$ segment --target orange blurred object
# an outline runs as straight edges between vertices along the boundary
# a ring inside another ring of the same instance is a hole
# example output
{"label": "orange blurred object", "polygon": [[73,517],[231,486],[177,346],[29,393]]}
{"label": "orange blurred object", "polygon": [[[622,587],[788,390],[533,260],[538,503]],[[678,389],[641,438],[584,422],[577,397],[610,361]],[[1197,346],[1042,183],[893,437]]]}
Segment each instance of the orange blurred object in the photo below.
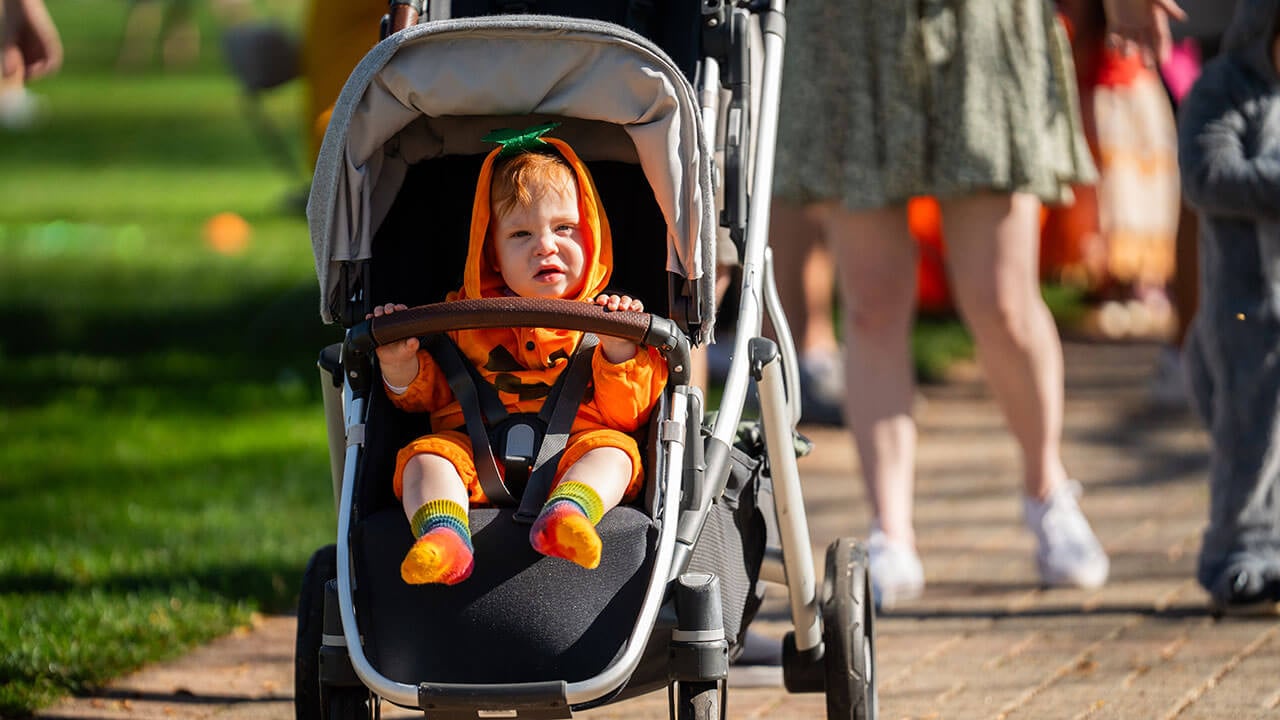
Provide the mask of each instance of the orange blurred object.
{"label": "orange blurred object", "polygon": [[[943,235],[940,204],[934,197],[922,196],[910,199],[907,205],[908,229],[918,245],[919,255],[916,272],[918,310],[927,313],[951,313],[954,309],[946,273],[946,245]],[[1042,207],[1040,215],[1041,235],[1049,233],[1051,215],[1048,209]],[[1068,252],[1074,252],[1076,248],[1067,248]]]}
{"label": "orange blurred object", "polygon": [[1070,204],[1046,209],[1047,218],[1042,231],[1040,259],[1041,280],[1073,285],[1084,288],[1094,288],[1100,284],[1105,273],[1106,247],[1102,237],[1096,187],[1092,185],[1073,186],[1074,201]]}
{"label": "orange blurred object", "polygon": [[216,252],[226,255],[235,255],[241,253],[247,248],[252,232],[251,225],[243,218],[234,212],[223,212],[210,217],[204,225],[204,240]]}
{"label": "orange blurred object", "polygon": [[945,268],[945,246],[942,233],[940,206],[934,197],[917,197],[910,200],[907,206],[908,227],[918,245],[919,253],[916,276],[917,286],[917,306],[920,311],[928,313],[942,313],[951,311],[952,306]]}

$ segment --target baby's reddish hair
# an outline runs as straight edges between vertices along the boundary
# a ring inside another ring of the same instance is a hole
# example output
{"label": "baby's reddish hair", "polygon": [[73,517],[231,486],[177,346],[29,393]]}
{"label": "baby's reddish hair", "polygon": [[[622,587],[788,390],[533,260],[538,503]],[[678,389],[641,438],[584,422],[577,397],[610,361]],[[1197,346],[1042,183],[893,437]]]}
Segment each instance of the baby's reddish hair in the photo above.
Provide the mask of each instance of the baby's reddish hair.
{"label": "baby's reddish hair", "polygon": [[500,158],[494,163],[490,196],[490,205],[494,217],[503,216],[516,207],[530,207],[546,190],[555,189],[577,197],[577,187],[574,172],[565,159],[555,152],[522,152],[508,158]]}

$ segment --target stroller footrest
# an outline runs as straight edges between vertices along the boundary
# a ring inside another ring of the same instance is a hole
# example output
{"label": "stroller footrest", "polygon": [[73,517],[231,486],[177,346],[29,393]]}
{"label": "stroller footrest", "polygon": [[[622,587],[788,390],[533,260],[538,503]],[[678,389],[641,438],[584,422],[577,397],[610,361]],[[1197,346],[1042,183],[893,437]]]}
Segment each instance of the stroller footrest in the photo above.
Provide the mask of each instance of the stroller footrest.
{"label": "stroller footrest", "polygon": [[527,718],[537,720],[555,720],[572,717],[567,697],[567,684],[563,681],[508,684],[479,684],[423,683],[419,685],[419,706],[433,718],[444,720],[477,720],[491,718]]}

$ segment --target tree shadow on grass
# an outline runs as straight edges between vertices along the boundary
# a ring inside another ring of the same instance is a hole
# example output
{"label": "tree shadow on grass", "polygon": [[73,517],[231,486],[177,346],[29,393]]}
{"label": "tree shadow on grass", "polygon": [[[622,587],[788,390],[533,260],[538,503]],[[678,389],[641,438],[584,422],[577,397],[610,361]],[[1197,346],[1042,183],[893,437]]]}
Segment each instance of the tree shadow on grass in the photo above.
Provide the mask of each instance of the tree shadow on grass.
{"label": "tree shadow on grass", "polygon": [[52,572],[24,573],[0,573],[0,594],[41,595],[43,602],[56,603],[69,596],[91,592],[120,597],[139,595],[149,596],[198,597],[234,602],[249,600],[263,612],[274,614],[292,612],[296,609],[297,592],[306,563],[269,562],[212,566],[196,570],[174,569],[170,571],[139,574],[120,574],[85,582],[78,582]]}
{"label": "tree shadow on grass", "polygon": [[[174,310],[160,297],[154,309],[114,308],[99,310],[87,306],[70,324],[58,316],[58,312],[36,302],[0,306],[0,323],[7,337],[0,365],[26,360],[48,374],[35,382],[14,369],[0,374],[0,391],[10,408],[42,406],[71,386],[101,386],[102,390],[117,395],[144,388],[182,406],[207,408],[218,413],[233,410],[213,388],[226,383],[276,383],[283,368],[310,377],[321,348],[342,338],[340,328],[323,325],[318,317],[318,293],[313,283],[291,287],[252,287],[220,304]],[[44,358],[67,354],[114,360],[118,371],[99,379],[58,375]],[[164,360],[176,354],[187,358],[183,363]]]}

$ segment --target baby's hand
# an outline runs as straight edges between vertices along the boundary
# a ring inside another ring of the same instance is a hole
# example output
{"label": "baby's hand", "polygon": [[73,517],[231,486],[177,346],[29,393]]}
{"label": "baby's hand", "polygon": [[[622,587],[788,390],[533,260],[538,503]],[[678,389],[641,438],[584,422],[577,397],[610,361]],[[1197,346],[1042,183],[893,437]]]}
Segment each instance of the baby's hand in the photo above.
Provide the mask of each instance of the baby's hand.
{"label": "baby's hand", "polygon": [[[606,359],[615,364],[621,363],[634,357],[638,347],[635,343],[618,338],[607,336],[601,336],[600,341],[602,351]],[[609,311],[620,311],[643,312],[643,304],[638,300],[625,295],[620,296],[615,294],[601,293],[594,302]]]}
{"label": "baby's hand", "polygon": [[[384,379],[388,384],[400,387],[408,386],[416,376],[419,368],[416,354],[420,344],[418,338],[412,337],[399,341],[378,346],[375,350]],[[384,305],[375,306],[372,313],[366,315],[366,319],[385,316],[397,311],[409,309],[407,305],[388,303]]]}
{"label": "baby's hand", "polygon": [[594,299],[596,304],[604,307],[609,311],[624,311],[643,312],[643,306],[640,300],[625,295],[621,296],[614,294],[602,293]]}

